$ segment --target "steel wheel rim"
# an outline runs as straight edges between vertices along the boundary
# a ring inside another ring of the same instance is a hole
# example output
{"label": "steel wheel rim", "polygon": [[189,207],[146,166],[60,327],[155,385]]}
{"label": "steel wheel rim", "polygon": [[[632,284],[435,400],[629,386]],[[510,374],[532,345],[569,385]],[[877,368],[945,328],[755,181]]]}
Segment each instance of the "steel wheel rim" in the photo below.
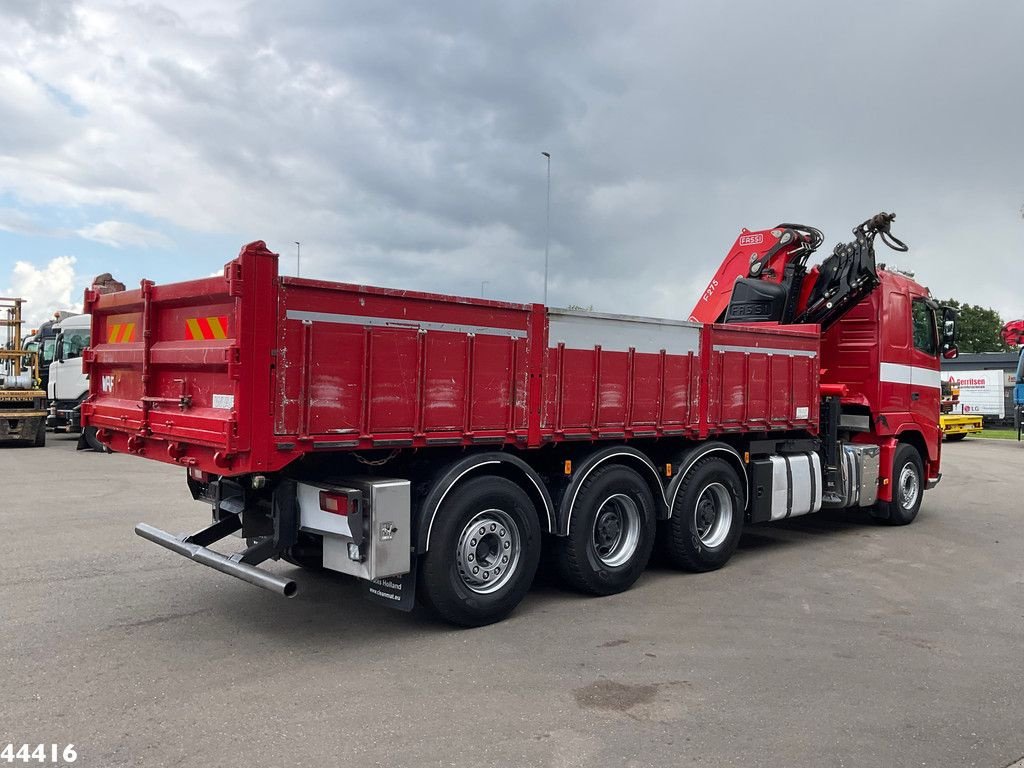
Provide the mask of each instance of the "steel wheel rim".
{"label": "steel wheel rim", "polygon": [[631,560],[639,545],[641,524],[639,508],[635,500],[626,494],[614,494],[603,501],[595,516],[592,534],[592,540],[597,558],[607,567],[618,567]]}
{"label": "steel wheel rim", "polygon": [[920,482],[916,468],[909,462],[903,466],[900,474],[898,484],[900,505],[903,509],[908,511],[913,509],[917,501],[920,486]]}
{"label": "steel wheel rim", "polygon": [[520,559],[522,546],[519,530],[510,515],[500,509],[488,509],[476,514],[464,527],[457,542],[456,565],[461,580],[466,587],[477,594],[490,594],[503,588],[515,574]]}
{"label": "steel wheel rim", "polygon": [[694,510],[694,518],[695,530],[702,545],[709,548],[719,547],[727,538],[732,525],[733,513],[733,502],[731,493],[723,484],[715,482],[710,484],[703,489],[698,497]]}

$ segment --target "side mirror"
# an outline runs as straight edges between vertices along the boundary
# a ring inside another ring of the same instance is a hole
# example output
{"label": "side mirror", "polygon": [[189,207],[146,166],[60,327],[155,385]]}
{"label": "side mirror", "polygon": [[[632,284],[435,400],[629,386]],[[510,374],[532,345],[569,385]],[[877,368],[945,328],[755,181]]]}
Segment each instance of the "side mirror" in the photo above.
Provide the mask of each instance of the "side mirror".
{"label": "side mirror", "polygon": [[958,314],[956,310],[950,307],[941,307],[941,349],[943,358],[948,359],[952,359],[958,357],[958,352],[956,341],[958,326]]}

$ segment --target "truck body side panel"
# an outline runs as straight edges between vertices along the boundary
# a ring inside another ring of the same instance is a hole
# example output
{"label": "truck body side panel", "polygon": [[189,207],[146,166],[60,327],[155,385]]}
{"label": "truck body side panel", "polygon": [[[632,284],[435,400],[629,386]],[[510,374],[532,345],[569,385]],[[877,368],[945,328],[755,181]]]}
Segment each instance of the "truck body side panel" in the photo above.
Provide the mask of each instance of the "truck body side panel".
{"label": "truck body side panel", "polygon": [[523,449],[557,441],[681,437],[696,439],[733,431],[818,430],[819,339],[817,326],[715,325],[551,309],[543,307],[277,276],[277,258],[260,243],[252,243],[226,266],[224,276],[105,295],[87,295],[96,343],[83,359],[90,373],[90,397],[82,411],[87,423],[100,428],[100,439],[117,449],[222,475],[279,470],[307,452],[506,443]]}
{"label": "truck body side panel", "polygon": [[531,307],[287,278],[282,281],[279,313],[274,431],[277,435],[334,436],[337,442],[400,442],[476,439],[503,442],[507,439],[526,439]]}
{"label": "truck body side panel", "polygon": [[698,382],[701,324],[676,321],[549,309],[543,428],[555,439],[648,436],[667,434],[698,434]]}
{"label": "truck body side panel", "polygon": [[702,431],[704,436],[724,433],[799,429],[817,432],[820,402],[818,389],[820,337],[817,326],[790,326],[729,324],[706,326],[706,353],[707,405]]}

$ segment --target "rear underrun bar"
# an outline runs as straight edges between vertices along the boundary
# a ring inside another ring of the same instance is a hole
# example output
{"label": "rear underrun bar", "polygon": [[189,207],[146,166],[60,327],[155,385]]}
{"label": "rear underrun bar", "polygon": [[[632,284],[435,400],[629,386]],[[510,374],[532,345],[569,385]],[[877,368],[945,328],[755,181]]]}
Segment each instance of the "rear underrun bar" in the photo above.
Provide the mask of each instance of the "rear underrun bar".
{"label": "rear underrun bar", "polygon": [[204,546],[192,543],[145,523],[138,523],[135,527],[135,533],[141,537],[194,561],[252,584],[288,598],[293,597],[297,591],[297,584],[292,580],[283,578],[251,565],[239,561],[241,554],[230,556],[219,553]]}

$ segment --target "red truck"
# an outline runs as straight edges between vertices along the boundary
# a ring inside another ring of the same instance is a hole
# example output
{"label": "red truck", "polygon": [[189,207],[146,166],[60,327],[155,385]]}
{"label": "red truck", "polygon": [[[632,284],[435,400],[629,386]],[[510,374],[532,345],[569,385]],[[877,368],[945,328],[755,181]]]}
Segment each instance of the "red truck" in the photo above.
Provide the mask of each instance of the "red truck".
{"label": "red truck", "polygon": [[[92,389],[81,416],[110,449],[184,467],[191,495],[212,505],[212,523],[193,535],[176,537],[140,522],[137,534],[189,558],[286,596],[296,594],[295,581],[258,567],[267,558],[356,576],[371,599],[407,610],[419,599],[452,623],[475,626],[503,619],[524,598],[544,551],[567,585],[600,596],[627,590],[642,573],[657,543],[679,567],[699,572],[719,568],[731,557],[744,526],[836,508],[865,507],[890,524],[909,524],[918,512],[924,490],[940,480],[939,355],[955,356],[956,313],[934,304],[926,287],[875,264],[874,238],[905,249],[889,232],[892,215],[881,214],[854,229],[855,238],[812,269],[806,261],[824,239],[814,227],[786,224],[758,232],[744,231],[687,321],[605,314],[278,276],[278,258],[259,241],[246,245],[220,276],[103,295],[87,290],[84,310],[92,314],[92,346],[83,357]],[[246,549],[232,556],[209,547],[233,533],[245,539]]]}

